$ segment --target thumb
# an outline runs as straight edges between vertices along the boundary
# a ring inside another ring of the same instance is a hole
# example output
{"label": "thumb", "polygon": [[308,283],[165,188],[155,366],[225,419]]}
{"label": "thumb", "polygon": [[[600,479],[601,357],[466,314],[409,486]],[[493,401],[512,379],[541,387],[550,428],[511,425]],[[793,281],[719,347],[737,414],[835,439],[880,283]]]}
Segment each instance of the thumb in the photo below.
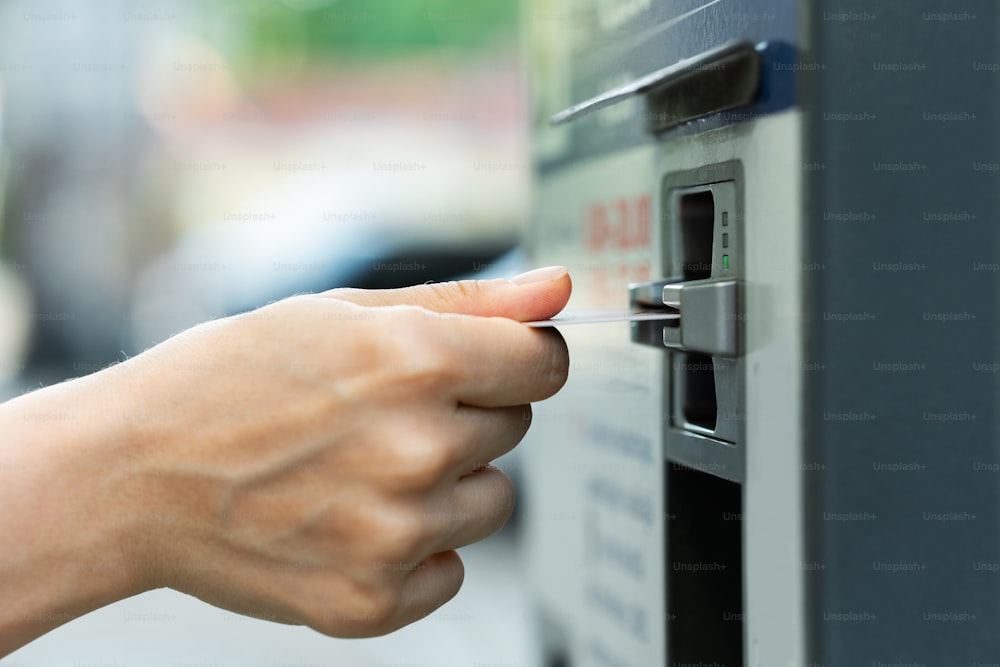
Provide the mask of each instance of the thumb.
{"label": "thumb", "polygon": [[503,317],[523,322],[547,319],[561,311],[568,301],[572,287],[567,268],[560,266],[552,266],[533,270],[510,279],[456,281],[419,285],[405,288],[381,290],[337,289],[324,292],[326,296],[364,306],[414,305],[438,312],[490,317]]}

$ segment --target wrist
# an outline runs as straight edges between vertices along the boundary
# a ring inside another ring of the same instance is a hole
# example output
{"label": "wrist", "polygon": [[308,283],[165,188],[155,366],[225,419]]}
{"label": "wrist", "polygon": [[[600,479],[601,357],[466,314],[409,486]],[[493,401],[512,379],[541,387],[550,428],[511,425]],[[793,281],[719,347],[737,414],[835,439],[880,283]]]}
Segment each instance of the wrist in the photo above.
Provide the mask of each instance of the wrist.
{"label": "wrist", "polygon": [[134,444],[127,421],[121,418],[130,394],[123,390],[121,374],[114,370],[36,391],[0,406],[0,431],[6,433],[0,454],[2,484],[0,488],[0,533],[5,544],[0,556],[0,656],[59,625],[105,605],[146,590],[141,552],[135,539],[142,506],[134,496],[131,449]]}

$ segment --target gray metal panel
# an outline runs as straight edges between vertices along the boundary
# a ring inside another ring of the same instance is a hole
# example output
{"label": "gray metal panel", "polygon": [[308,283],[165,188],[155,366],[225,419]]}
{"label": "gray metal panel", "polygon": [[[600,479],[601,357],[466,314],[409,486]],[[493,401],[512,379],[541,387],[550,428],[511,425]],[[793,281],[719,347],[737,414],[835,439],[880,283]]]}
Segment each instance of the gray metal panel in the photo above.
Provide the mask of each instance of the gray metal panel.
{"label": "gray metal panel", "polygon": [[[527,20],[544,26],[559,25],[559,32],[567,33],[569,42],[565,56],[570,80],[566,107],[548,110],[554,113],[686,59],[732,41],[769,42],[793,45],[798,44],[799,30],[796,0],[610,0],[565,0],[565,8],[527,12]],[[609,110],[582,118],[566,128],[567,143],[560,154],[547,155],[538,167],[546,171],[571,164],[576,160],[649,143],[650,139],[646,130],[647,110],[635,99]],[[767,85],[768,89],[785,85],[782,71],[769,61],[762,71],[763,76],[781,81]],[[741,110],[725,117],[715,116],[710,121],[714,127],[746,119],[746,112]],[[753,114],[770,113],[790,103],[754,109]],[[703,124],[688,129],[698,132],[711,127]],[[541,5],[556,5],[555,0],[548,0]],[[781,91],[781,96],[791,96],[790,91]]]}
{"label": "gray metal panel", "polygon": [[992,665],[1000,654],[1000,502],[998,430],[998,364],[1000,135],[997,128],[1000,7],[995,1],[942,3],[935,0],[867,2],[825,0],[802,3],[811,10],[812,72],[803,76],[807,186],[806,359],[822,370],[806,374],[805,469],[810,665]]}

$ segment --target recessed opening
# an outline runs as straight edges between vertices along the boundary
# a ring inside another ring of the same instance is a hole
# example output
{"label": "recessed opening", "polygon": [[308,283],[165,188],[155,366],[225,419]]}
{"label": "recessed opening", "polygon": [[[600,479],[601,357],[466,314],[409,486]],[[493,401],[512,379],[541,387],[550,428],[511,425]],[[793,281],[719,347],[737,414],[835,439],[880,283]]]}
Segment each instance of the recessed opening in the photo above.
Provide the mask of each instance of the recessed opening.
{"label": "recessed opening", "polygon": [[740,485],[675,463],[668,463],[666,479],[669,523],[667,533],[668,665],[717,665],[731,667],[743,667],[742,530],[742,497]]}
{"label": "recessed opening", "polygon": [[681,373],[681,387],[682,411],[685,420],[688,424],[705,428],[709,430],[715,430],[718,416],[718,410],[714,364],[711,356],[692,353],[684,353],[680,355]]}
{"label": "recessed opening", "polygon": [[715,206],[712,190],[704,190],[681,195],[679,199],[679,210],[683,244],[683,252],[682,269],[685,280],[705,279],[711,277],[712,269],[712,256],[714,232]]}

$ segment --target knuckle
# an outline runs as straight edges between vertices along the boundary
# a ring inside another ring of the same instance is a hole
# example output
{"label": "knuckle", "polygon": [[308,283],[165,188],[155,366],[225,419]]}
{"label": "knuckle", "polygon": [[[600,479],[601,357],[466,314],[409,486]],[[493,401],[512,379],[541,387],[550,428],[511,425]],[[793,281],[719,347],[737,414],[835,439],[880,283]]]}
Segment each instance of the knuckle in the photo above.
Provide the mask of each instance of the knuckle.
{"label": "knuckle", "polygon": [[452,466],[450,448],[441,441],[429,438],[402,438],[396,441],[389,456],[391,461],[387,467],[385,478],[389,485],[397,490],[424,490],[437,485],[447,474]]}
{"label": "knuckle", "polygon": [[336,611],[327,610],[317,617],[318,621],[308,624],[319,631],[330,636],[348,637],[369,637],[388,633],[400,607],[401,597],[397,590],[390,586],[385,585],[376,587],[359,587],[340,598],[336,603]]}
{"label": "knuckle", "polygon": [[434,388],[449,384],[454,380],[454,369],[452,355],[446,346],[441,344],[436,336],[426,335],[419,346],[418,354],[413,365],[414,378],[424,385]]}
{"label": "knuckle", "polygon": [[390,586],[384,586],[370,592],[360,600],[357,606],[356,612],[359,617],[365,619],[366,623],[374,634],[383,634],[389,631],[401,605],[401,596],[398,590]]}
{"label": "knuckle", "polygon": [[370,534],[374,552],[373,568],[381,573],[404,572],[419,566],[418,559],[428,544],[431,536],[428,522],[420,512],[410,508],[396,507],[386,507],[376,513],[370,526]]}
{"label": "knuckle", "polygon": [[400,387],[410,391],[437,391],[454,381],[455,366],[448,346],[443,344],[440,336],[430,325],[430,321],[414,310],[402,318],[396,335],[391,337],[386,343],[388,356],[397,375],[396,379]]}
{"label": "knuckle", "polygon": [[440,442],[434,442],[411,454],[412,481],[423,487],[434,486],[444,478],[452,467],[452,463],[449,448]]}
{"label": "knuckle", "polygon": [[[312,315],[316,310],[315,296],[306,294],[298,294],[283,299],[270,304],[256,311],[250,312],[273,314],[277,317],[284,318],[296,318]],[[249,317],[245,313],[242,317]]]}

